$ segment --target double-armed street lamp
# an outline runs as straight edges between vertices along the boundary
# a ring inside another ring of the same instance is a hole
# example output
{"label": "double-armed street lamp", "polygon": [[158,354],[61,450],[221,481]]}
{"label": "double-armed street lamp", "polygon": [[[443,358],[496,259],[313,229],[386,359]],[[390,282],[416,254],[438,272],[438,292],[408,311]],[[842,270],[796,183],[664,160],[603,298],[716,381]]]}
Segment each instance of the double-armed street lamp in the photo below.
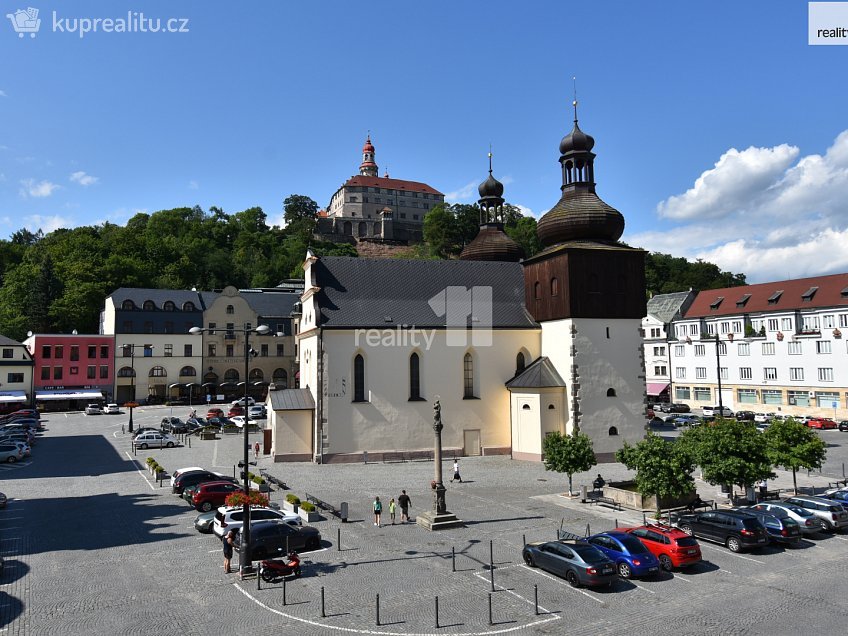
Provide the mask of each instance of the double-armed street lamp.
{"label": "double-armed street lamp", "polygon": [[[129,413],[128,432],[131,433],[134,431],[133,415],[133,409],[136,404],[135,381],[134,360],[135,348],[143,345],[131,344],[125,344],[121,346],[126,352],[127,348],[130,352],[131,364],[131,394],[129,404],[128,402]],[[153,348],[145,346],[146,349]]]}
{"label": "double-armed street lamp", "polygon": [[252,351],[249,342],[250,334],[265,335],[270,334],[270,328],[266,325],[259,325],[254,328],[245,327],[241,329],[231,328],[210,328],[192,327],[188,332],[193,335],[201,335],[205,333],[226,333],[231,335],[235,333],[243,333],[245,346],[244,351],[245,372],[244,381],[244,424],[243,431],[244,453],[243,462],[239,462],[243,469],[242,476],[245,498],[243,510],[243,524],[241,532],[240,574],[242,578],[251,567],[250,544],[250,482],[247,477],[249,462],[250,443],[249,438],[249,366]]}

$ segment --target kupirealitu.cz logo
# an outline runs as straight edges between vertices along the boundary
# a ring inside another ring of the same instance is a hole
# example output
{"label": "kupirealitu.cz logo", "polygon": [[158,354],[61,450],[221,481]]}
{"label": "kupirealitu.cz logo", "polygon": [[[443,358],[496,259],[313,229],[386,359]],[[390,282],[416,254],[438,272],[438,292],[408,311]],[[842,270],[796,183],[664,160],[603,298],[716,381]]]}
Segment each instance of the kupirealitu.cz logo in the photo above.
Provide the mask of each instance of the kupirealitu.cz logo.
{"label": "kupirealitu.cz logo", "polygon": [[[189,33],[189,19],[181,17],[162,18],[145,16],[144,12],[128,11],[126,16],[114,17],[63,17],[58,15],[57,11],[52,11],[52,32],[61,33],[78,34],[79,38],[84,38],[87,34],[105,33]],[[29,7],[5,15],[10,21],[15,32],[21,38],[28,34],[33,39],[39,32],[42,22],[37,8]]]}

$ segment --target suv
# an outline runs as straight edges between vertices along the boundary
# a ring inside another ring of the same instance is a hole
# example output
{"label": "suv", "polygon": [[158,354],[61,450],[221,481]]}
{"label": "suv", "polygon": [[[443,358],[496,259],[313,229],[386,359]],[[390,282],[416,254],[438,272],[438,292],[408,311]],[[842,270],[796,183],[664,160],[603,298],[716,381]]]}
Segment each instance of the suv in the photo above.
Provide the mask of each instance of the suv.
{"label": "suv", "polygon": [[[223,538],[224,534],[230,530],[239,530],[243,525],[243,518],[244,510],[243,506],[231,507],[222,506],[215,512],[213,531],[216,536]],[[264,507],[251,507],[251,528],[257,522],[272,519],[279,519],[288,524],[298,526],[302,525],[302,518],[296,514],[276,510]]]}
{"label": "suv", "polygon": [[691,410],[688,404],[682,403],[673,403],[664,405],[663,412],[674,413],[689,413]]}
{"label": "suv", "polygon": [[743,411],[745,410],[736,412],[736,416],[737,421],[756,421],[756,414],[752,411]]}
{"label": "suv", "polygon": [[733,417],[734,413],[729,407],[707,406],[708,407],[703,407],[702,411],[704,417],[714,417],[718,416],[725,417]]}
{"label": "suv", "polygon": [[185,488],[202,483],[216,481],[228,481],[236,484],[236,479],[222,474],[204,470],[197,471],[190,470],[179,475],[174,481],[172,485],[172,492],[178,495],[182,495]]}
{"label": "suv", "polygon": [[702,559],[700,546],[696,539],[690,536],[681,530],[664,524],[650,524],[637,527],[616,528],[616,531],[628,533],[638,538],[659,561],[662,568],[667,571],[677,568],[687,567],[699,563]]}
{"label": "suv", "polygon": [[120,407],[116,403],[111,403],[106,405],[104,413],[107,414],[120,414]]}
{"label": "suv", "polygon": [[99,404],[88,404],[83,412],[87,415],[94,415],[103,414],[103,410]]}
{"label": "suv", "polygon": [[[311,550],[316,550],[320,548],[321,540],[320,532],[315,528],[308,526],[297,527],[280,520],[266,520],[250,524],[250,554],[253,560],[261,560],[279,555],[287,549],[296,551]],[[241,554],[241,532],[238,531],[234,542],[236,550]]]}
{"label": "suv", "polygon": [[191,502],[197,511],[207,512],[224,504],[227,497],[234,492],[241,492],[241,487],[237,484],[230,481],[213,481],[199,484],[194,492]]}
{"label": "suv", "polygon": [[835,531],[848,526],[848,514],[842,505],[831,500],[823,498],[810,496],[794,496],[784,500],[784,503],[795,505],[808,510],[818,518],[821,530],[826,532]]}
{"label": "suv", "polygon": [[161,420],[160,428],[162,432],[179,433],[185,433],[188,429],[187,425],[178,417],[166,417]]}
{"label": "suv", "polygon": [[733,510],[718,510],[680,515],[676,523],[678,528],[690,535],[724,544],[731,552],[738,552],[744,549],[764,546],[769,543],[767,531],[754,514],[748,512]]}
{"label": "suv", "polygon": [[[236,406],[236,405],[244,407],[245,403],[245,398],[243,397],[237,400],[236,400],[231,403],[232,406]],[[254,406],[256,403],[255,398],[247,396],[247,406]]]}

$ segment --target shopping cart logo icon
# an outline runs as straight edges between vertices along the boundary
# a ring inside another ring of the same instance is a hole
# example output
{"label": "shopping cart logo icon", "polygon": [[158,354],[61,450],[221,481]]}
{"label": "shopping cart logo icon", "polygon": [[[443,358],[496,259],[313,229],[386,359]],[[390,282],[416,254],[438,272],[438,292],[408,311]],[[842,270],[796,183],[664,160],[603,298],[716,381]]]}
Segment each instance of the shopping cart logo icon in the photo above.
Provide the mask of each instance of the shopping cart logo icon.
{"label": "shopping cart logo icon", "polygon": [[10,19],[13,27],[19,38],[23,38],[26,33],[29,33],[31,38],[35,37],[40,28],[41,22],[40,18],[38,18],[39,10],[35,8],[29,7],[25,10],[19,9],[14,13],[5,14]]}

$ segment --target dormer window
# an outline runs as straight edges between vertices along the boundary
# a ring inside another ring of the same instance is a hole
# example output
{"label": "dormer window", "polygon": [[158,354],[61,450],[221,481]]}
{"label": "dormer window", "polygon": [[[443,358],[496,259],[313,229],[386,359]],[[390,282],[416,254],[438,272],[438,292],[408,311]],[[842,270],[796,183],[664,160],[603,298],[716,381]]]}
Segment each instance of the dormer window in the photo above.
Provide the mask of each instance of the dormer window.
{"label": "dormer window", "polygon": [[802,300],[805,302],[810,302],[817,291],[819,287],[813,286],[808,289],[807,291],[802,294]]}
{"label": "dormer window", "polygon": [[154,311],[156,307],[155,308],[155,303],[151,300],[146,300],[143,304],[143,310],[146,311]]}
{"label": "dormer window", "polygon": [[739,308],[744,308],[748,301],[751,297],[751,294],[744,294],[736,303],[736,307]]}
{"label": "dormer window", "polygon": [[848,298],[848,287],[844,288],[843,288],[840,293],[841,297],[846,298]]}
{"label": "dormer window", "polygon": [[783,293],[783,290],[781,290],[774,292],[767,300],[768,304],[773,305],[778,303]]}
{"label": "dormer window", "polygon": [[710,305],[710,309],[713,310],[717,310],[723,301],[725,297],[718,296]]}

